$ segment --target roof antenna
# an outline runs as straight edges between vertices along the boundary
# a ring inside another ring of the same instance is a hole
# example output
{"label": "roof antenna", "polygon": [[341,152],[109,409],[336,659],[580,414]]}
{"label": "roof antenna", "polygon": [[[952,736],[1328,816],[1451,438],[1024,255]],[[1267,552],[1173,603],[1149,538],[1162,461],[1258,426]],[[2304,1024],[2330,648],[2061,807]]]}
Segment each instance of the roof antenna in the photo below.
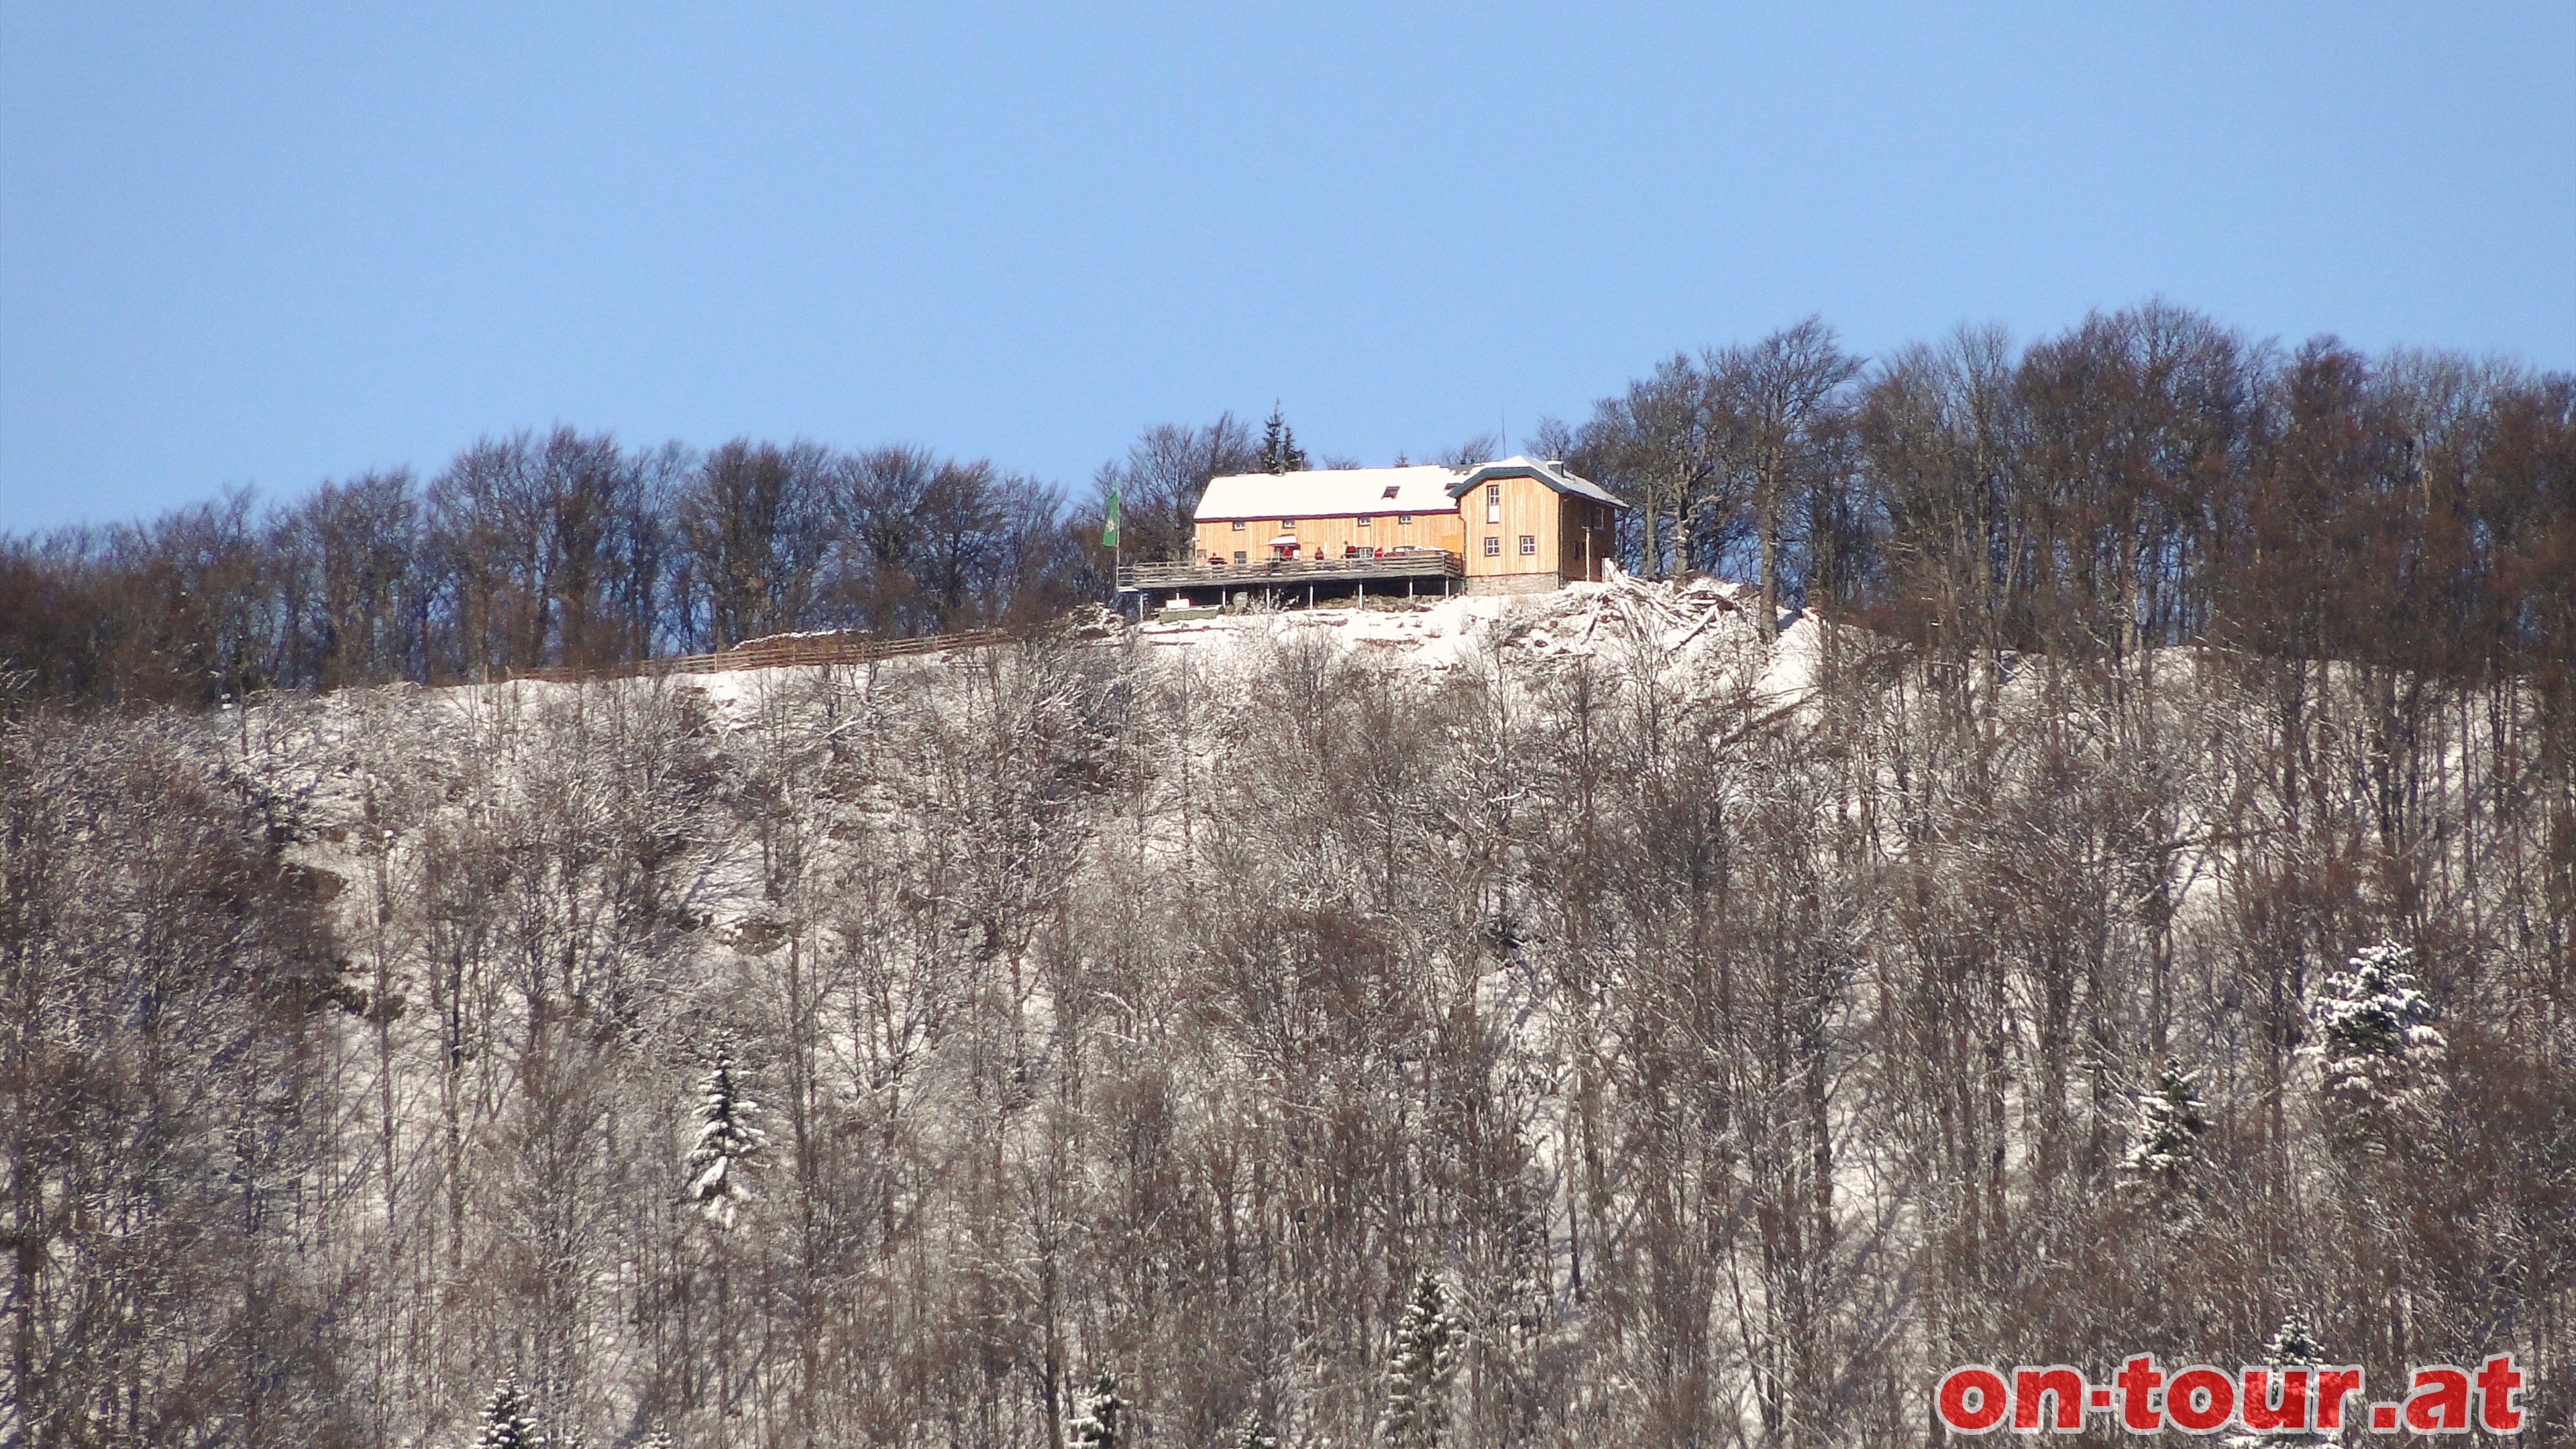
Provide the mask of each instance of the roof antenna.
{"label": "roof antenna", "polygon": [[1498,408],[1498,431],[1495,449],[1498,455],[1505,454],[1509,446],[1509,440],[1506,409]]}

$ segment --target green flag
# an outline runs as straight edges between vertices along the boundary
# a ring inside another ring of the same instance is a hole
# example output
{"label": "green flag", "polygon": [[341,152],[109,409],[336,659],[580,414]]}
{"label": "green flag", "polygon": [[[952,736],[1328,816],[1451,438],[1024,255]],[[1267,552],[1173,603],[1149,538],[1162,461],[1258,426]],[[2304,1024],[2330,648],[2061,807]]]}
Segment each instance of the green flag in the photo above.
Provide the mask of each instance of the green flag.
{"label": "green flag", "polygon": [[1104,526],[1100,545],[1105,548],[1119,548],[1120,504],[1120,494],[1114,489],[1107,494]]}

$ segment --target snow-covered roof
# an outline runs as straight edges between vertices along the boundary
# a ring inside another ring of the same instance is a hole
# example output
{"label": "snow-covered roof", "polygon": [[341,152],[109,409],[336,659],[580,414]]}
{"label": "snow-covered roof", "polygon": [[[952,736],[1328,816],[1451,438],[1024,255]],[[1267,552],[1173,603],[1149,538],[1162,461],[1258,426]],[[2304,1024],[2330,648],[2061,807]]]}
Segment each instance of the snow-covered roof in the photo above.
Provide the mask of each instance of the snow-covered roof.
{"label": "snow-covered roof", "polygon": [[1449,513],[1455,509],[1453,485],[1463,471],[1438,464],[1387,468],[1318,470],[1279,474],[1257,473],[1217,477],[1210,481],[1198,505],[1194,518],[1204,521],[1394,513]]}
{"label": "snow-covered roof", "polygon": [[1561,493],[1568,493],[1623,508],[1627,505],[1592,482],[1573,474],[1560,461],[1532,459],[1522,454],[1483,464],[1464,471],[1445,490],[1453,499],[1479,484],[1501,477],[1532,477]]}

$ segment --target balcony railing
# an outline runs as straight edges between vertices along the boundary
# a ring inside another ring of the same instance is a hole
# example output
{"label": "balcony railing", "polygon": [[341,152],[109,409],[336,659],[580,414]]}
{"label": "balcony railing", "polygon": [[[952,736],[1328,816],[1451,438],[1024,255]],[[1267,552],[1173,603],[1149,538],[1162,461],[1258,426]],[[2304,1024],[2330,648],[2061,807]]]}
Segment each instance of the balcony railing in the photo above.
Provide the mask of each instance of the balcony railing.
{"label": "balcony railing", "polygon": [[1176,563],[1137,563],[1118,569],[1118,585],[1123,590],[1172,590],[1265,587],[1330,583],[1435,579],[1444,581],[1464,578],[1465,570],[1459,556],[1442,549],[1419,549],[1415,551],[1333,559],[1272,559],[1236,564]]}

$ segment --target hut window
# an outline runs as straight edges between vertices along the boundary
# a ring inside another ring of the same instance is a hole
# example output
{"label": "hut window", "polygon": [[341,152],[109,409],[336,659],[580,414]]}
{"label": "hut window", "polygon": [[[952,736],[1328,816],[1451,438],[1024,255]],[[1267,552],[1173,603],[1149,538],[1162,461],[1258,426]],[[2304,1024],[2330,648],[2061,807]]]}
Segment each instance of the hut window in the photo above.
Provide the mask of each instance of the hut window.
{"label": "hut window", "polygon": [[1236,550],[1233,554],[1233,562],[1239,565],[1247,563],[1247,555],[1245,550]]}
{"label": "hut window", "polygon": [[1502,490],[1499,484],[1487,485],[1486,494],[1487,523],[1497,523],[1501,521],[1501,507]]}
{"label": "hut window", "polygon": [[1396,514],[1396,523],[1400,526],[1409,526],[1413,523],[1412,515],[1403,513]]}
{"label": "hut window", "polygon": [[1246,521],[1242,520],[1235,520],[1230,524],[1232,531],[1244,531],[1247,526]]}
{"label": "hut window", "polygon": [[1483,539],[1483,555],[1489,557],[1499,557],[1501,553],[1501,541],[1499,536],[1488,536]]}
{"label": "hut window", "polygon": [[1534,535],[1521,535],[1518,539],[1518,552],[1522,555],[1534,555],[1536,551],[1536,541]]}
{"label": "hut window", "polygon": [[1366,529],[1371,527],[1371,515],[1362,514],[1357,517],[1357,527],[1361,529]]}
{"label": "hut window", "polygon": [[1388,485],[1382,490],[1381,499],[1395,499],[1400,491],[1400,485]]}

